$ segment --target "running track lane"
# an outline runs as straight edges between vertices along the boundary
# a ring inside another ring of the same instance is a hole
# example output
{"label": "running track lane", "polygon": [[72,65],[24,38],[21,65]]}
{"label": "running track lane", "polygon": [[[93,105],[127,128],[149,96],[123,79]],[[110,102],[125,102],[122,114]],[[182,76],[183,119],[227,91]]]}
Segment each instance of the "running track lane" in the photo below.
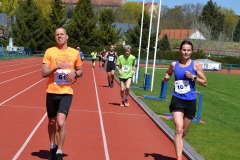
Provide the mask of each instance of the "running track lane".
{"label": "running track lane", "polygon": [[[84,76],[78,80],[78,83],[75,87],[75,93],[67,124],[67,135],[64,148],[65,159],[77,160],[81,159],[86,160],[100,160],[102,159],[123,160],[158,159],[174,159],[175,155],[172,143],[146,115],[132,99],[130,99],[131,108],[122,108],[117,106],[120,100],[119,91],[119,87],[115,82],[115,87],[111,89],[106,87],[106,73],[98,68],[95,68],[93,73],[89,62],[84,62]],[[0,159],[11,159],[19,152],[18,159],[22,160],[33,159],[47,159],[49,146],[47,131],[47,120],[45,117],[45,89],[46,81],[44,80],[22,93],[1,105],[0,112],[4,113],[0,123],[3,129],[0,132],[1,137],[0,148]],[[29,81],[34,83],[35,73],[26,77],[22,77],[21,81]],[[36,131],[26,144],[26,140],[35,128]],[[18,91],[11,91],[13,95]],[[95,89],[94,78],[95,77],[96,87]],[[42,63],[40,58],[39,63]],[[24,144],[25,147],[21,149]],[[39,124],[38,128],[35,127]]]}
{"label": "running track lane", "polygon": [[[130,100],[130,107],[128,108],[118,107],[121,100],[120,95],[120,87],[115,80],[115,88],[110,88],[106,87],[107,83],[106,71],[101,71],[97,66],[94,70],[98,87],[98,91],[102,112],[108,145],[108,149],[110,154],[110,159],[115,160],[140,160],[153,159],[170,160],[175,158],[175,152],[173,144],[167,137],[155,124],[138,105],[131,97]],[[186,159],[186,157],[183,158]]]}

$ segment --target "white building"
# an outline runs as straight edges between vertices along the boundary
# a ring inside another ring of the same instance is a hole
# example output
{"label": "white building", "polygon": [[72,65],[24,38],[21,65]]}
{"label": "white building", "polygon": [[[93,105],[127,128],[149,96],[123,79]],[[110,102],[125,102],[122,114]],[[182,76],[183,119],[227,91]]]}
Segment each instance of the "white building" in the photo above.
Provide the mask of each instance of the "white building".
{"label": "white building", "polygon": [[203,70],[221,70],[221,66],[222,64],[218,62],[213,61],[208,59],[199,59],[195,60],[195,61],[199,62],[202,67]]}

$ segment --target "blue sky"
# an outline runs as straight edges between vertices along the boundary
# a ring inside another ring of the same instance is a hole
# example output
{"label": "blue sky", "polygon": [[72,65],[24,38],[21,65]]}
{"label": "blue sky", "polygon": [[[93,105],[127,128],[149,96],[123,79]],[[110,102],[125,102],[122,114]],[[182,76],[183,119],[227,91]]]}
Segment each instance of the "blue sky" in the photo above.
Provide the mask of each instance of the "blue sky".
{"label": "blue sky", "polygon": [[[236,14],[240,15],[240,0],[213,0],[213,2],[216,2],[218,6],[219,6],[230,9],[234,10]],[[191,0],[162,0],[162,5],[165,5],[169,7],[170,8],[172,8],[177,5],[181,5],[189,3],[198,3],[207,4],[208,0],[194,0],[195,1]],[[128,2],[143,2],[143,0],[125,0]],[[155,3],[159,3],[161,1],[159,0],[154,0]],[[145,0],[145,2],[152,2],[152,0]]]}

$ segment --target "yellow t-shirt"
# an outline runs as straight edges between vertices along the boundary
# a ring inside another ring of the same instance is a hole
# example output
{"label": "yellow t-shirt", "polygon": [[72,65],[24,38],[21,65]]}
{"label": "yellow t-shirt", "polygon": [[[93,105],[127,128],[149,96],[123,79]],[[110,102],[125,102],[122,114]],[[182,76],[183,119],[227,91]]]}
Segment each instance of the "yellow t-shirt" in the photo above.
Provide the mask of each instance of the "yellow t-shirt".
{"label": "yellow t-shirt", "polygon": [[75,68],[75,66],[80,66],[82,62],[81,61],[80,56],[78,51],[70,47],[69,47],[65,50],[61,50],[56,47],[53,47],[46,50],[42,63],[45,64],[49,64],[49,68],[53,68],[59,64],[63,63],[67,63],[71,65],[68,66],[70,67],[63,70],[58,70],[53,74],[50,75],[49,78],[47,85],[46,91],[47,93],[64,94],[73,94],[73,91],[72,84],[65,81],[66,83],[60,83],[60,82],[56,80],[56,77],[64,78],[64,74],[74,70]]}

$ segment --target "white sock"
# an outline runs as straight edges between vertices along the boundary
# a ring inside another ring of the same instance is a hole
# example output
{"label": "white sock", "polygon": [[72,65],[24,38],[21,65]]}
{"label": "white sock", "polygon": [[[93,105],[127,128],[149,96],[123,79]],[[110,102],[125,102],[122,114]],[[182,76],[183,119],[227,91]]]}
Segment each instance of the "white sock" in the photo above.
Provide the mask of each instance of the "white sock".
{"label": "white sock", "polygon": [[62,150],[59,150],[59,148],[56,152],[56,154],[62,154]]}

